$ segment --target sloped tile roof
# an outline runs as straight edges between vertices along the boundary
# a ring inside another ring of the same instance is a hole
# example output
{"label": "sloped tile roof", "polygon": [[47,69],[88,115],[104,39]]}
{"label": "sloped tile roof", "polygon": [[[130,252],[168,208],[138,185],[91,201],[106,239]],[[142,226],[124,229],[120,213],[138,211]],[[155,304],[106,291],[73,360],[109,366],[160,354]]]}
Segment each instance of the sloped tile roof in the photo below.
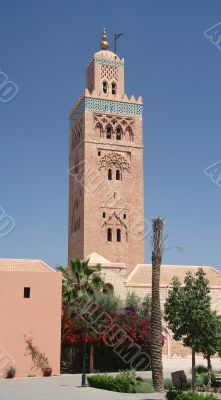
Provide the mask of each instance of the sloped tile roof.
{"label": "sloped tile roof", "polygon": [[89,265],[100,264],[108,264],[112,263],[110,261],[106,259],[102,256],[95,252],[94,252],[90,254],[86,257],[85,256],[85,260],[88,260],[89,258]]}
{"label": "sloped tile roof", "polygon": [[[191,273],[195,274],[199,268],[202,268],[206,274],[207,278],[209,281],[210,286],[217,287],[221,286],[221,271],[209,266],[198,266],[176,265],[162,265],[161,267],[160,282],[160,286],[170,286],[173,277],[177,276],[181,283],[183,284],[187,272],[191,272]],[[152,274],[152,264],[138,264],[130,274],[127,279],[127,286],[151,286]]]}
{"label": "sloped tile roof", "polygon": [[41,260],[23,259],[0,259],[0,272],[55,272],[54,270],[42,261]]}

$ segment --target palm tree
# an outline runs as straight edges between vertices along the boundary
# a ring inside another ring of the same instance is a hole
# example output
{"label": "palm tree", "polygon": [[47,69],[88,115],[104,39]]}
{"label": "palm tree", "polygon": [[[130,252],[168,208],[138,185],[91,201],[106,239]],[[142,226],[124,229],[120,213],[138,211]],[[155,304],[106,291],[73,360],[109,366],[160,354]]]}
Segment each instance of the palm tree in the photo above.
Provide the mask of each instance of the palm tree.
{"label": "palm tree", "polygon": [[164,388],[163,387],[163,376],[162,353],[162,321],[160,303],[160,270],[162,258],[163,250],[163,234],[164,220],[161,218],[157,218],[152,220],[153,237],[152,240],[152,291],[151,314],[151,356],[152,376],[154,389],[158,392],[162,392]]}
{"label": "palm tree", "polygon": [[72,305],[76,299],[84,296],[91,295],[96,291],[100,291],[104,284],[103,280],[100,274],[101,267],[99,263],[98,265],[91,267],[89,265],[89,259],[85,261],[81,261],[78,257],[73,260],[71,259],[69,268],[65,269],[64,267],[60,266],[56,269],[61,272],[62,272],[63,276],[62,295],[63,299],[63,303],[68,305]]}

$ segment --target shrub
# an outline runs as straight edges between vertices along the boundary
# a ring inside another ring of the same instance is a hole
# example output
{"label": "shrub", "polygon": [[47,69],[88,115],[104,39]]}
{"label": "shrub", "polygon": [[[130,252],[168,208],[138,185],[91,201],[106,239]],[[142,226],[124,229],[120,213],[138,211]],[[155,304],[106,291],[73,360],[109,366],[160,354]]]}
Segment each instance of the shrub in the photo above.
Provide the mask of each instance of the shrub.
{"label": "shrub", "polygon": [[203,365],[197,365],[195,369],[196,369],[196,373],[199,374],[200,374],[208,372],[208,368]]}
{"label": "shrub", "polygon": [[32,336],[26,336],[25,334],[24,338],[26,346],[26,351],[25,355],[28,354],[31,356],[33,364],[33,367],[31,368],[39,369],[43,371],[45,368],[49,368],[49,363],[48,359],[44,353],[42,353],[37,345],[34,345]]}
{"label": "shrub", "polygon": [[153,384],[150,382],[146,380],[142,381],[138,381],[136,384],[135,389],[135,393],[153,393],[154,391]]}
{"label": "shrub", "polygon": [[166,395],[167,400],[217,400],[217,398],[215,395],[211,394],[207,394],[203,395],[204,394],[199,394],[196,392],[176,392],[168,391]]}
{"label": "shrub", "polygon": [[187,387],[186,385],[187,389],[190,389],[192,386],[192,380],[193,379],[189,378],[187,380]]}
{"label": "shrub", "polygon": [[202,374],[197,374],[196,379],[196,385],[199,386],[207,385],[208,383],[208,373],[200,373]]}
{"label": "shrub", "polygon": [[11,366],[8,368],[7,367],[6,374],[6,378],[13,378],[15,376],[16,372],[16,371],[15,367]]}
{"label": "shrub", "polygon": [[169,390],[172,389],[173,386],[172,381],[170,378],[165,378],[164,381],[164,388],[165,390]]}
{"label": "shrub", "polygon": [[112,391],[126,393],[135,393],[136,379],[135,375],[135,371],[121,371],[121,372],[114,376],[110,375],[96,375],[88,376],[88,381],[91,387],[93,387]]}

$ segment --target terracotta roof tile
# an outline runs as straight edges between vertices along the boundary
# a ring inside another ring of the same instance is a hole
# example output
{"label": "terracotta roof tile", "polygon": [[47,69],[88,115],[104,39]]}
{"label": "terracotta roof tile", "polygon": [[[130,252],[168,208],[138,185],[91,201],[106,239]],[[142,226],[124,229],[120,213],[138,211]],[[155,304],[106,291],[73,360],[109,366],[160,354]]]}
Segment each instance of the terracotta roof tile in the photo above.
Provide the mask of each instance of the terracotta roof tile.
{"label": "terracotta roof tile", "polygon": [[111,262],[99,254],[95,252],[94,252],[90,254],[86,257],[85,256],[85,260],[88,260],[89,258],[89,265],[96,264],[110,264]]}
{"label": "terracotta roof tile", "polygon": [[0,272],[53,272],[54,270],[42,261],[41,260],[23,259],[0,259]]}
{"label": "terracotta roof tile", "polygon": [[[160,284],[162,286],[166,286],[170,285],[173,277],[177,276],[182,284],[183,284],[186,273],[189,272],[193,273],[197,272],[198,268],[202,268],[205,272],[209,281],[210,286],[221,286],[221,272],[212,267],[208,266],[197,266],[175,265],[162,265],[161,269]],[[142,286],[146,285],[150,286],[152,277],[152,268],[151,264],[138,264],[130,274],[127,279],[127,286]]]}

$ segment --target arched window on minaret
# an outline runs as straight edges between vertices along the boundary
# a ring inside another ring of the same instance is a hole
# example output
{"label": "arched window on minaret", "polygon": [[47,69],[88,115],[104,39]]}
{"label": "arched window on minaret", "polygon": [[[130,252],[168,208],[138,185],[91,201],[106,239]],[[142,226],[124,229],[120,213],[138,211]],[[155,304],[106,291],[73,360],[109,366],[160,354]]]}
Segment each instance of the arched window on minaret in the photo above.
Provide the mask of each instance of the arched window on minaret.
{"label": "arched window on minaret", "polygon": [[118,168],[116,171],[116,180],[122,180],[122,177],[121,172]]}
{"label": "arched window on minaret", "polygon": [[108,241],[112,241],[112,229],[110,228],[108,228],[107,233],[107,239]]}
{"label": "arched window on minaret", "polygon": [[117,127],[116,132],[116,138],[117,140],[121,140],[122,136],[122,129],[119,127]]}
{"label": "arched window on minaret", "polygon": [[108,180],[112,180],[112,169],[108,169]]}
{"label": "arched window on minaret", "polygon": [[103,134],[103,127],[101,123],[99,122],[98,121],[95,127],[95,130],[97,138],[102,138]]}
{"label": "arched window on minaret", "polygon": [[112,94],[115,95],[116,95],[117,90],[117,86],[115,82],[113,82],[112,85]]}
{"label": "arched window on minaret", "polygon": [[108,85],[106,81],[104,81],[102,85],[103,87],[103,93],[107,94],[108,92]]}
{"label": "arched window on minaret", "polygon": [[121,242],[121,230],[119,229],[117,229],[117,242]]}
{"label": "arched window on minaret", "polygon": [[106,131],[106,135],[107,139],[111,139],[112,135],[112,131],[111,126],[107,126]]}
{"label": "arched window on minaret", "polygon": [[130,126],[127,126],[125,130],[125,140],[129,142],[129,141],[133,142],[134,141],[134,137],[133,132]]}

